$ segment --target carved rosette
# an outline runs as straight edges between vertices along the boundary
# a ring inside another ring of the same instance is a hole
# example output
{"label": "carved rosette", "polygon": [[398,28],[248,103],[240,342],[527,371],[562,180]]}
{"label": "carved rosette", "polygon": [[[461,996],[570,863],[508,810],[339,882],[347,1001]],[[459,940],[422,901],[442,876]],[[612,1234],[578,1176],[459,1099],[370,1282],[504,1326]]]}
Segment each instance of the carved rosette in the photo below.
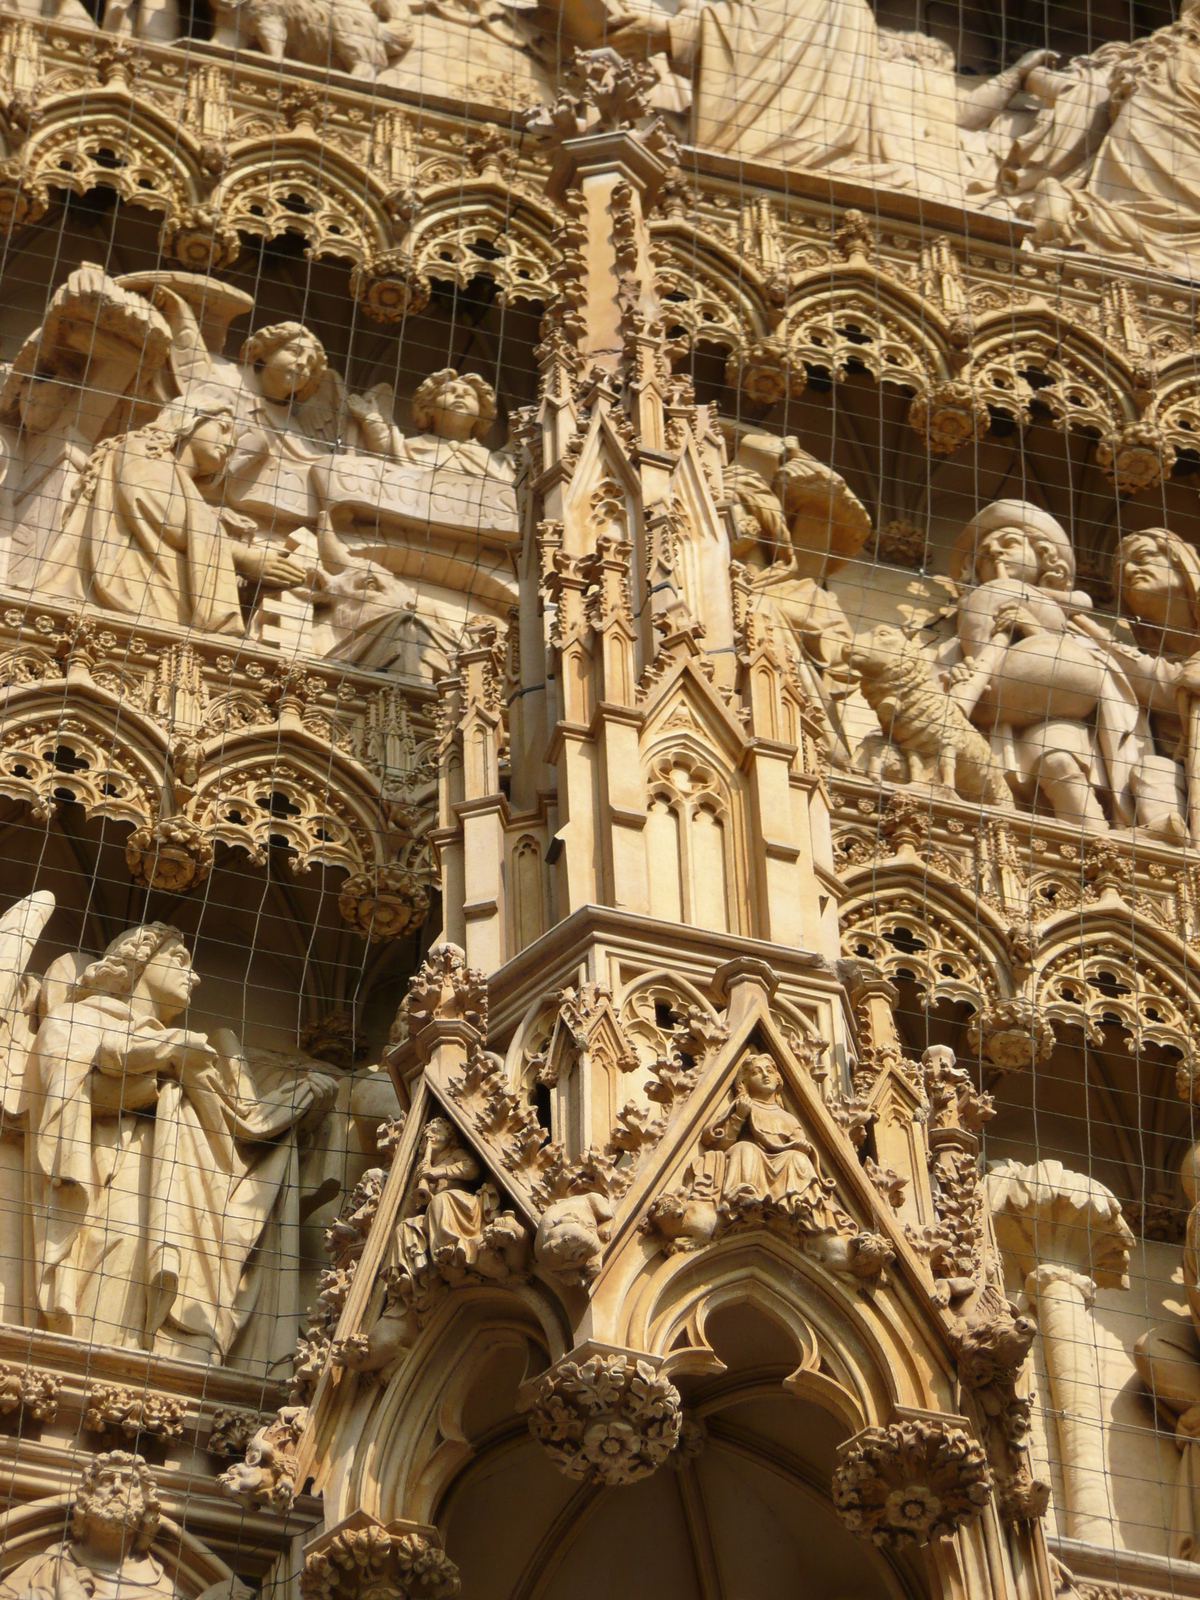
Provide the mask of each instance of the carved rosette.
{"label": "carved rosette", "polygon": [[1055,1033],[1049,1021],[1029,999],[1015,998],[974,1013],[968,1024],[967,1041],[970,1051],[1004,1072],[1021,1070],[1046,1063],[1055,1047]]}
{"label": "carved rosette", "polygon": [[1096,461],[1119,495],[1132,495],[1153,487],[1169,476],[1175,463],[1175,447],[1152,422],[1141,421],[1132,423],[1100,440],[1096,447]]}
{"label": "carved rosette", "polygon": [[599,1352],[582,1361],[563,1358],[525,1387],[521,1404],[529,1413],[529,1429],[562,1472],[571,1479],[614,1486],[628,1484],[649,1476],[661,1466],[679,1441],[682,1418],[681,1398],[675,1386],[657,1373],[654,1364],[630,1352]]}
{"label": "carved rosette", "polygon": [[807,373],[802,362],[792,362],[786,345],[779,339],[767,338],[730,357],[726,369],[726,381],[732,387],[737,387],[750,400],[757,404],[772,405],[786,399],[797,399],[806,387]]}
{"label": "carved rosette", "polygon": [[382,322],[399,322],[409,315],[419,314],[429,302],[431,287],[428,277],[416,268],[410,255],[405,250],[393,250],[376,255],[352,270],[349,281],[350,290],[355,299],[374,320]]}
{"label": "carved rosette", "polygon": [[349,876],[342,885],[339,898],[340,913],[345,921],[372,941],[397,939],[420,929],[428,914],[430,902],[428,887],[413,873],[401,866],[379,866]]}
{"label": "carved rosette", "polygon": [[237,229],[222,221],[219,215],[208,205],[188,206],[176,215],[165,220],[160,230],[159,242],[163,255],[177,260],[188,270],[200,273],[228,270],[234,266],[241,252],[241,241]]}
{"label": "carved rosette", "polygon": [[911,403],[907,420],[932,453],[946,455],[982,438],[990,423],[990,414],[986,403],[967,380],[958,379],[937,384],[926,393],[917,395]]}
{"label": "carved rosette", "polygon": [[126,843],[126,863],[133,878],[144,886],[172,893],[182,893],[201,883],[209,876],[213,862],[213,846],[211,840],[189,818],[178,816],[162,819],[152,826],[143,825],[132,832]]}
{"label": "carved rosette", "polygon": [[373,1523],[363,1526],[348,1526],[335,1530],[307,1554],[299,1584],[302,1600],[395,1600],[452,1600],[460,1591],[459,1570],[440,1547],[433,1532],[412,1524],[395,1523],[386,1528]]}
{"label": "carved rosette", "polygon": [[980,1516],[991,1495],[994,1482],[983,1446],[950,1420],[931,1417],[906,1417],[885,1427],[869,1427],[841,1446],[833,1481],[833,1502],[845,1526],[861,1537],[889,1550],[950,1536]]}

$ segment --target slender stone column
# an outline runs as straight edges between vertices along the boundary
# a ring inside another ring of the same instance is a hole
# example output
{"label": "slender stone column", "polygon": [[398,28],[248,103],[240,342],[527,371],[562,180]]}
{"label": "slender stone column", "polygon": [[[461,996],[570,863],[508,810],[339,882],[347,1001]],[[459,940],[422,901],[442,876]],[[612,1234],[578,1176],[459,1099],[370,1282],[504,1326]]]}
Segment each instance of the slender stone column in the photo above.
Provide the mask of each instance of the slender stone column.
{"label": "slender stone column", "polygon": [[1092,1308],[1097,1287],[1128,1288],[1128,1251],[1134,1240],[1113,1194],[1090,1177],[1065,1170],[1058,1161],[1026,1166],[1013,1162],[1000,1163],[989,1175],[989,1193],[999,1244],[1024,1273],[1026,1292],[1038,1316],[1051,1403],[1057,1419],[1066,1506],[1067,1536],[1104,1545],[1113,1543],[1114,1516],[1108,1479],[1104,1433],[1106,1421]]}

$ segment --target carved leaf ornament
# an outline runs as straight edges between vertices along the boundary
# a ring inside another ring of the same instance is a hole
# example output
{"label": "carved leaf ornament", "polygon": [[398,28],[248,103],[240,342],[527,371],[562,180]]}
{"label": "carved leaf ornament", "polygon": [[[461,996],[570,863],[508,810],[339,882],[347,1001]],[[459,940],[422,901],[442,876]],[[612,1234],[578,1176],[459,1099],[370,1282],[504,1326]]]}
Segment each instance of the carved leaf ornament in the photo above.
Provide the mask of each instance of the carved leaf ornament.
{"label": "carved leaf ornament", "polygon": [[833,1502],[845,1526],[881,1548],[894,1550],[951,1535],[980,1516],[991,1496],[993,1481],[984,1448],[963,1430],[937,1419],[905,1418],[886,1427],[869,1427],[842,1446],[833,1481]]}

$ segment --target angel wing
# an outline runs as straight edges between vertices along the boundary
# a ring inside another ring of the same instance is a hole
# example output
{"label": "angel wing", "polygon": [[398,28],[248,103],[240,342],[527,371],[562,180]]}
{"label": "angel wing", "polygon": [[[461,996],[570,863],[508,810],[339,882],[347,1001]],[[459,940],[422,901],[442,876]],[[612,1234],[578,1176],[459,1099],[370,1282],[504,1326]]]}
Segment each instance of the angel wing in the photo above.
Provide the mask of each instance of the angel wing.
{"label": "angel wing", "polygon": [[0,917],[0,1105],[6,1122],[17,1114],[25,1061],[34,1031],[27,1019],[31,985],[36,979],[27,979],[26,970],[34,948],[55,908],[55,896],[44,889],[25,897]]}

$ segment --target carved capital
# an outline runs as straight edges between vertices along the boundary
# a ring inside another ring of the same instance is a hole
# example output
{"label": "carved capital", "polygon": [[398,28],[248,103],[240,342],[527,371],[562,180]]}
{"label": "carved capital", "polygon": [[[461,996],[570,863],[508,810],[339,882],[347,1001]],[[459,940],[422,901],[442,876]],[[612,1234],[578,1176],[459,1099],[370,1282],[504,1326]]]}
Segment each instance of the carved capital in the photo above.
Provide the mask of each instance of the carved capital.
{"label": "carved capital", "polygon": [[665,1462],[681,1436],[682,1410],[679,1391],[657,1372],[658,1362],[637,1352],[613,1349],[589,1343],[563,1358],[523,1387],[520,1406],[529,1413],[529,1429],[566,1477],[616,1487],[649,1476]]}
{"label": "carved capital", "polygon": [[987,403],[968,380],[955,379],[937,384],[925,394],[918,395],[909,405],[908,422],[933,454],[949,455],[965,445],[980,440],[991,425]]}
{"label": "carved capital", "polygon": [[841,1446],[833,1481],[833,1502],[844,1524],[861,1537],[883,1548],[896,1549],[950,1535],[979,1516],[991,1496],[993,1482],[984,1447],[957,1424],[962,1420],[912,1414],[886,1427],[869,1427]]}
{"label": "carved capital", "polygon": [[371,257],[365,264],[355,267],[350,274],[349,286],[354,298],[374,320],[386,323],[403,321],[406,316],[419,314],[428,303],[432,287],[427,276],[417,269],[408,253],[402,250],[391,250]]}
{"label": "carved capital", "polygon": [[1107,1188],[1088,1176],[1068,1171],[1057,1161],[1044,1161],[1028,1167],[1010,1160],[996,1164],[987,1178],[997,1237],[1002,1249],[1014,1257],[1023,1275],[1040,1274],[1044,1283],[1052,1280],[1044,1275],[1065,1269],[1099,1287],[1128,1287],[1129,1251],[1135,1240],[1122,1215],[1120,1204]]}
{"label": "carved capital", "polygon": [[59,1377],[32,1367],[22,1368],[0,1362],[0,1413],[11,1414],[19,1409],[23,1415],[39,1422],[53,1422],[57,1414],[62,1381]]}
{"label": "carved capital", "polygon": [[974,1013],[968,1024],[967,1041],[969,1050],[1006,1073],[1046,1063],[1054,1047],[1055,1034],[1049,1021],[1029,999],[1018,998],[992,1005]]}
{"label": "carved capital", "polygon": [[95,1433],[120,1432],[131,1438],[142,1434],[167,1440],[179,1439],[184,1433],[185,1402],[169,1396],[140,1389],[95,1383],[87,1389],[83,1422],[85,1430]]}
{"label": "carved capital", "polygon": [[302,1600],[402,1600],[453,1600],[461,1588],[457,1566],[445,1554],[436,1528],[400,1519],[384,1525],[360,1510],[307,1546],[299,1587]]}

